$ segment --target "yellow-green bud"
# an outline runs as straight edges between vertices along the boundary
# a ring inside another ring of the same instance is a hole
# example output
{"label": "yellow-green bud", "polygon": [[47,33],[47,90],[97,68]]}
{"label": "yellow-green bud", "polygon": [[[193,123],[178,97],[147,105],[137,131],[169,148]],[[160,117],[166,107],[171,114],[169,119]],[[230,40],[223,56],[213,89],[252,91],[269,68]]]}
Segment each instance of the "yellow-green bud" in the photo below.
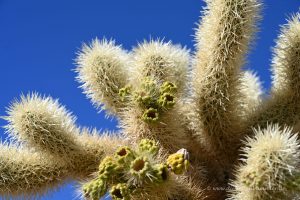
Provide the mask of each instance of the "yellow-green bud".
{"label": "yellow-green bud", "polygon": [[135,157],[134,153],[129,147],[125,146],[121,147],[119,147],[115,154],[115,157],[118,162],[124,164],[130,164],[131,161],[135,159]]}
{"label": "yellow-green bud", "polygon": [[158,164],[153,167],[153,175],[155,180],[154,181],[158,183],[161,183],[167,180],[168,176],[168,166],[165,164]]}
{"label": "yellow-green bud", "polygon": [[136,101],[141,105],[146,106],[144,107],[149,107],[152,103],[153,105],[153,101],[151,97],[144,92],[139,92],[141,93],[136,93],[134,98],[135,98]]}
{"label": "yellow-green bud", "polygon": [[176,93],[177,91],[177,86],[174,84],[168,81],[164,82],[160,88],[160,93],[162,94],[167,92],[168,93]]}
{"label": "yellow-green bud", "polygon": [[103,159],[104,160],[100,163],[99,168],[99,173],[100,177],[104,179],[108,179],[118,171],[121,167],[112,157],[108,156]]}
{"label": "yellow-green bud", "polygon": [[119,96],[121,97],[121,101],[125,101],[127,97],[131,92],[131,86],[126,86],[122,88],[119,90]]}
{"label": "yellow-green bud", "polygon": [[99,200],[107,191],[107,185],[104,180],[100,179],[95,179],[90,182],[87,183],[83,185],[83,190],[84,196],[88,199],[95,200]]}
{"label": "yellow-green bud", "polygon": [[156,155],[158,152],[159,148],[155,141],[154,140],[146,139],[142,139],[139,144],[139,150],[142,152],[147,152],[151,154]]}
{"label": "yellow-green bud", "polygon": [[144,106],[142,107],[148,108],[152,107],[153,108],[158,108],[157,101],[159,93],[156,82],[149,78],[147,78],[143,80],[142,85],[140,89],[134,93],[134,97],[135,101],[139,103],[139,105]]}
{"label": "yellow-green bud", "polygon": [[167,93],[163,93],[160,97],[159,96],[158,103],[161,107],[166,109],[171,108],[175,105],[175,99],[174,95],[170,94],[172,93],[165,92]]}
{"label": "yellow-green bud", "polygon": [[112,186],[111,191],[110,189],[110,194],[113,200],[128,200],[130,199],[129,194],[130,196],[130,191],[127,185],[128,184],[123,183],[119,183],[119,184]]}
{"label": "yellow-green bud", "polygon": [[153,108],[150,108],[146,110],[142,116],[142,120],[148,123],[153,123],[158,121],[159,119],[159,115],[158,110]]}
{"label": "yellow-green bud", "polygon": [[151,168],[150,164],[147,158],[145,157],[138,157],[138,158],[131,162],[130,169],[130,173],[135,176],[139,178],[144,178]]}
{"label": "yellow-green bud", "polygon": [[170,155],[167,159],[167,164],[173,173],[178,174],[176,175],[182,174],[188,169],[189,165],[188,154],[186,150],[184,149],[182,149],[175,153]]}

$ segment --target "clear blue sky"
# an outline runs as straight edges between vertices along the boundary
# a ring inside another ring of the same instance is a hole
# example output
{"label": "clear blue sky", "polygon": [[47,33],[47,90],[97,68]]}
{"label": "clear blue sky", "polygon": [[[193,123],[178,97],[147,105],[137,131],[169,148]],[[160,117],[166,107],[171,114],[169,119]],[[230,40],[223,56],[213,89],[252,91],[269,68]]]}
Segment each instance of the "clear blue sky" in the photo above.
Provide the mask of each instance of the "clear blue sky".
{"label": "clear blue sky", "polygon": [[[27,0],[0,0],[0,116],[5,115],[5,109],[14,98],[29,91],[37,91],[42,94],[49,94],[55,98],[59,98],[61,103],[67,105],[68,109],[78,116],[78,124],[94,127],[101,129],[115,129],[116,121],[106,120],[103,113],[98,113],[82,93],[78,83],[74,81],[75,73],[71,70],[75,68],[73,60],[82,43],[91,41],[94,37],[103,38],[101,37],[113,38],[127,49],[131,49],[140,40],[160,37],[184,45],[193,50],[193,35],[203,2],[199,0],[154,0],[148,1],[132,0]],[[300,0],[264,0],[264,17],[255,47],[251,53],[248,67],[257,71],[263,81],[266,89],[270,88],[270,75],[269,68],[271,56],[271,48],[274,44],[274,40],[278,34],[279,25],[284,23],[289,14],[299,11]],[[69,199],[74,196],[73,184],[69,184],[58,191],[42,199]],[[3,129],[0,129],[0,136],[4,139]],[[0,127],[6,124],[1,120]]]}

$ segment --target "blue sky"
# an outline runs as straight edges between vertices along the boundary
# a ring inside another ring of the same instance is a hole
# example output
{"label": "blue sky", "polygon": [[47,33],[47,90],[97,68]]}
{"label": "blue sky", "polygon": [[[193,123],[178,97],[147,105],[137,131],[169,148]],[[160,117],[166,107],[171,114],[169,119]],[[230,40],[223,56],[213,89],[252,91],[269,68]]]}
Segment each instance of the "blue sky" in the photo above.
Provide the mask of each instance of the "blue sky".
{"label": "blue sky", "polygon": [[[104,119],[104,113],[98,113],[82,93],[78,83],[74,79],[76,74],[71,70],[75,68],[74,59],[83,42],[88,42],[96,37],[100,38],[104,37],[116,39],[117,43],[129,50],[140,41],[151,38],[165,38],[165,40],[171,40],[175,43],[180,43],[193,50],[193,35],[203,2],[199,0],[153,0],[149,1],[133,0],[43,0],[28,0],[24,1],[10,0],[0,0],[0,116],[5,115],[5,109],[13,99],[24,93],[31,91],[37,91],[42,94],[48,94],[56,98],[63,104],[77,116],[79,124],[100,129],[114,129],[117,121]],[[269,68],[271,56],[271,48],[274,44],[274,40],[278,34],[280,24],[283,24],[290,13],[298,12],[300,4],[299,0],[264,0],[264,6],[263,19],[261,25],[261,30],[253,50],[249,55],[250,61],[247,67],[257,71],[264,83],[266,89],[270,88],[270,73]],[[74,196],[73,184],[68,184],[59,191],[43,199],[67,199]],[[4,139],[3,129],[0,129],[0,136]],[[0,126],[5,125],[5,121],[1,120]]]}

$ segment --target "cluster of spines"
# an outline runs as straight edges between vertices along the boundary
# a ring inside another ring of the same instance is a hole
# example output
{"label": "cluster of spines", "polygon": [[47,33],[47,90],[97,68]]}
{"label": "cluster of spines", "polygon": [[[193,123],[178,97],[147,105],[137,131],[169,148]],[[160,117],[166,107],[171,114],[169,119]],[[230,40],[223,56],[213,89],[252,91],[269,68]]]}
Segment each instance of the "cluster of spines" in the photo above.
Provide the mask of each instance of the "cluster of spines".
{"label": "cluster of spines", "polygon": [[125,200],[130,199],[130,196],[134,196],[136,192],[140,193],[146,185],[156,186],[165,182],[168,181],[171,172],[177,175],[183,174],[187,171],[189,163],[187,153],[185,150],[181,150],[176,153],[169,156],[166,163],[160,163],[158,155],[159,149],[157,144],[154,140],[142,139],[135,151],[127,146],[123,146],[118,148],[113,156],[108,156],[100,163],[97,177],[90,181],[84,184],[82,188],[84,197],[95,200],[98,199],[106,193],[109,187],[111,188],[109,191],[114,200]]}

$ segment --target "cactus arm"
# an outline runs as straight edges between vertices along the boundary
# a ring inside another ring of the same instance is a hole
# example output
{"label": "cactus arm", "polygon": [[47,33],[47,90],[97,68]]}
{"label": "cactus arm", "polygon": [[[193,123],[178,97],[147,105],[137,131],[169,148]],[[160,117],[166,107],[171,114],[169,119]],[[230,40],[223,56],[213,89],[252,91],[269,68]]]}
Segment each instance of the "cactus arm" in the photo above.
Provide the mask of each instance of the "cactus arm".
{"label": "cactus arm", "polygon": [[129,61],[129,56],[126,51],[121,48],[122,47],[116,45],[114,41],[109,41],[105,40],[100,41],[96,39],[89,45],[84,45],[76,60],[78,66],[76,70],[78,74],[77,80],[82,84],[83,91],[91,100],[96,107],[101,109],[105,109],[108,114],[118,114],[124,106],[120,98],[119,94],[119,90],[127,84],[128,75],[126,69],[130,66]]}
{"label": "cactus arm", "polygon": [[300,105],[299,101],[300,95],[300,80],[299,76],[300,64],[300,25],[299,14],[288,21],[288,23],[282,27],[281,33],[277,41],[277,45],[274,49],[274,55],[272,68],[273,74],[273,84],[271,92],[271,95],[268,100],[263,103],[258,110],[249,117],[248,128],[255,126],[266,127],[269,122],[284,124],[294,127],[295,132],[300,130],[299,124],[300,118],[299,114],[300,110]]}
{"label": "cactus arm", "polygon": [[259,17],[258,11],[260,6],[259,1],[253,0],[206,0],[207,6],[196,34],[197,49],[194,73],[193,84],[195,91],[195,100],[198,116],[201,121],[206,148],[211,152],[221,152],[229,155],[221,156],[226,159],[232,158],[230,151],[235,150],[234,140],[238,138],[238,135],[234,133],[240,128],[239,114],[239,100],[241,96],[239,89],[240,82],[239,80],[240,68],[244,63],[244,57],[247,52],[247,48],[257,28],[255,23]]}
{"label": "cactus arm", "polygon": [[112,136],[104,133],[102,135],[95,130],[84,129],[80,130],[75,124],[75,118],[62,106],[58,102],[50,97],[41,97],[36,94],[26,96],[22,96],[20,101],[16,101],[8,110],[8,116],[4,118],[10,123],[6,127],[7,131],[11,137],[21,142],[25,142],[28,146],[42,152],[57,158],[61,158],[69,168],[68,170],[74,172],[72,177],[76,179],[78,178],[87,176],[96,170],[101,160],[106,154],[110,154],[112,150],[125,143],[127,140],[122,140],[121,136],[116,135]]}
{"label": "cactus arm", "polygon": [[[182,124],[178,107],[181,99],[186,89],[187,72],[189,65],[189,52],[184,48],[174,45],[169,42],[165,43],[161,41],[150,41],[141,44],[133,50],[133,54],[132,80],[131,80],[133,96],[136,94],[141,99],[138,103],[136,98],[131,98],[121,118],[121,125],[124,130],[125,134],[136,141],[146,137],[157,140],[167,151],[172,152],[176,151],[181,148],[186,148],[186,139]],[[170,83],[176,85],[176,93],[171,86],[167,92],[162,92],[163,85]],[[174,101],[169,101],[173,104],[165,104],[164,101],[168,95],[174,99]],[[151,120],[148,116],[152,113],[158,116]],[[145,101],[146,97],[150,101]]]}
{"label": "cactus arm", "polygon": [[7,198],[16,197],[22,197],[27,198],[35,196],[39,197],[49,192],[58,187],[64,183],[69,180],[70,173],[67,167],[64,162],[53,157],[28,150],[20,147],[16,145],[12,145],[0,144],[0,195]]}
{"label": "cactus arm", "polygon": [[[247,71],[242,71],[239,77],[241,85],[239,89],[241,94],[240,101],[241,106],[241,110],[239,110],[239,114],[245,122],[251,114],[255,113],[258,108],[262,104],[264,92],[262,88],[262,84],[259,78],[256,73],[249,70],[245,70]],[[192,102],[192,99],[182,103],[181,108],[181,116],[185,116],[184,122],[187,122],[183,124],[185,129],[190,135],[189,137],[192,137],[192,142],[189,146],[194,146],[194,149],[203,152],[197,155],[201,160],[201,157],[206,157],[207,153],[207,149],[201,147],[201,135],[201,127],[199,126],[200,122],[195,112],[191,112],[191,110],[196,110],[195,106]]]}
{"label": "cactus arm", "polygon": [[273,85],[272,92],[275,93],[286,92],[293,93],[298,96],[300,85],[299,76],[297,76],[299,72],[300,50],[300,13],[294,16],[289,20],[287,24],[282,26],[281,33],[277,39],[277,43],[274,49],[274,56],[272,61],[273,81]]}
{"label": "cactus arm", "polygon": [[20,100],[16,100],[7,110],[7,115],[4,119],[9,123],[6,126],[6,131],[12,139],[19,141],[26,141],[29,146],[33,146],[40,151],[47,152],[65,157],[67,157],[76,148],[75,135],[79,133],[79,129],[75,126],[75,117],[71,115],[68,111],[55,100],[50,97],[42,97],[37,94],[29,94],[26,96],[21,96]]}

